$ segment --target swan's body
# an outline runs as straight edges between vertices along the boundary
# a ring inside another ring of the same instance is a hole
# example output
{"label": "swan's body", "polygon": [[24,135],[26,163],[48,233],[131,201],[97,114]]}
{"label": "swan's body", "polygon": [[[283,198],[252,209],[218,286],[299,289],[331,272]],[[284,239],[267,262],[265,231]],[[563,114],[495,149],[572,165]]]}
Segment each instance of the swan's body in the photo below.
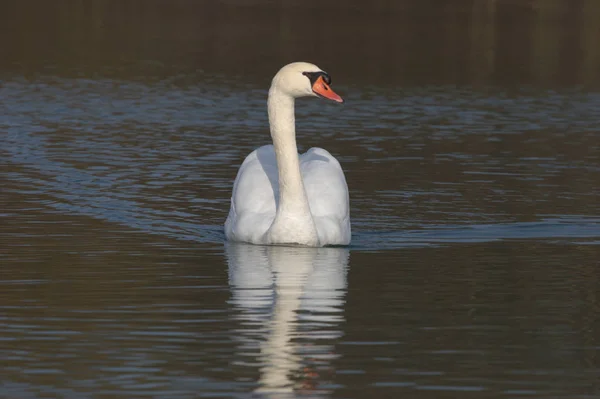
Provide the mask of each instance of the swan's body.
{"label": "swan's body", "polygon": [[291,244],[309,246],[348,245],[351,237],[348,190],[344,174],[338,161],[325,149],[313,148],[299,156],[295,137],[294,98],[306,96],[319,96],[341,102],[341,98],[331,90],[329,76],[314,65],[306,63],[293,63],[284,67],[275,75],[269,93],[268,106],[270,127],[273,145],[262,146],[248,155],[239,170],[234,184],[229,215],[225,224],[226,239],[257,244]]}

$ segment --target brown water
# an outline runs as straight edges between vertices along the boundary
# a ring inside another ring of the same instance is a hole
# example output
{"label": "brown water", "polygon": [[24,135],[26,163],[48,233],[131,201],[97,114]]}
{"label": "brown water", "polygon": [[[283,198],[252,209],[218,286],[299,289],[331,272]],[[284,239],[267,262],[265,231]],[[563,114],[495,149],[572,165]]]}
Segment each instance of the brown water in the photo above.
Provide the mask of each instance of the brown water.
{"label": "brown water", "polygon": [[[378,398],[382,397],[591,398],[600,396],[600,127],[600,3],[595,0],[327,2],[305,1],[115,1],[1,2],[0,7],[0,218],[0,398],[226,397]],[[307,99],[297,103],[299,147],[323,146],[341,161],[350,187],[353,240],[349,248],[299,249],[226,244],[222,229],[237,168],[247,152],[269,141],[265,102],[270,77],[285,63],[298,60],[312,61],[331,73],[334,87],[347,101],[343,106]]]}

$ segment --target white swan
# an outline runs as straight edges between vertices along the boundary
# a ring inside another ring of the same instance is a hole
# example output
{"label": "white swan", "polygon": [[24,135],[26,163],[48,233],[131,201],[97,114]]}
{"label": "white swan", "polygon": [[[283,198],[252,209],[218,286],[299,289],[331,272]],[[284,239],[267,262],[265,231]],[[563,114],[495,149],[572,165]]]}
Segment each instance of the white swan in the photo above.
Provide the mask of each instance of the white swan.
{"label": "white swan", "polygon": [[300,97],[320,97],[343,103],[343,99],[330,88],[331,79],[328,74],[312,63],[296,62],[283,67],[273,78],[268,98],[268,114],[273,145],[267,145],[259,148],[248,155],[239,169],[233,188],[230,211],[225,224],[225,233],[228,240],[260,244],[293,244],[306,246],[345,245],[349,244],[351,237],[348,190],[344,174],[338,161],[326,149],[312,148],[302,155],[298,156],[295,134],[294,101]]}

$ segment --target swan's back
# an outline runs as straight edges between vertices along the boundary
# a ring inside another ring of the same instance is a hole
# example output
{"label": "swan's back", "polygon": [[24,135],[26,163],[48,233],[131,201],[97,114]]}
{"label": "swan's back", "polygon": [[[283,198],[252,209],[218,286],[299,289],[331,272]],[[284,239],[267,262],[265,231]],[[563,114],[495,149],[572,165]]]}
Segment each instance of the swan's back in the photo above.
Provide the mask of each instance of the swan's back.
{"label": "swan's back", "polygon": [[[240,168],[234,184],[229,215],[225,224],[225,232],[228,239],[234,241],[241,241],[266,245],[265,236],[275,218],[279,194],[278,171],[275,153],[272,145],[266,145],[254,151],[247,156]],[[350,241],[349,199],[347,186],[343,171],[338,161],[327,151],[321,148],[312,148],[300,156],[300,169],[310,208],[321,245],[347,245]]]}
{"label": "swan's back", "polygon": [[349,197],[347,185],[343,171],[339,163],[328,151],[321,148],[312,148],[300,157],[300,164],[302,176],[312,215],[316,225],[321,245],[346,245],[350,242],[351,234],[349,212]]}
{"label": "swan's back", "polygon": [[230,240],[248,242],[258,244],[264,243],[263,238],[275,218],[278,195],[278,177],[277,164],[273,145],[265,145],[249,154],[241,165],[235,180],[232,194],[230,211],[225,224],[226,237]]}

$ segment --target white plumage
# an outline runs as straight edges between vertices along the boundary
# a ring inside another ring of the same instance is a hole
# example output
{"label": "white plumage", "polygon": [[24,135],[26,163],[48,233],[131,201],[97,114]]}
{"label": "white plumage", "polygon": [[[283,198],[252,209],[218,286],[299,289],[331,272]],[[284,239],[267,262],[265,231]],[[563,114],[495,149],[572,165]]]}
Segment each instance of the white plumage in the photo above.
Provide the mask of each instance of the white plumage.
{"label": "white plumage", "polygon": [[267,145],[259,148],[247,156],[239,170],[234,184],[229,215],[225,224],[226,237],[230,240],[259,244],[290,244],[310,246],[349,245],[351,235],[348,190],[343,171],[338,161],[326,149],[314,148],[298,156],[295,138],[294,98],[304,96],[319,96],[341,102],[341,98],[330,89],[328,75],[314,65],[306,63],[293,63],[282,68],[275,77],[270,90],[268,103],[270,127],[274,145]]}

